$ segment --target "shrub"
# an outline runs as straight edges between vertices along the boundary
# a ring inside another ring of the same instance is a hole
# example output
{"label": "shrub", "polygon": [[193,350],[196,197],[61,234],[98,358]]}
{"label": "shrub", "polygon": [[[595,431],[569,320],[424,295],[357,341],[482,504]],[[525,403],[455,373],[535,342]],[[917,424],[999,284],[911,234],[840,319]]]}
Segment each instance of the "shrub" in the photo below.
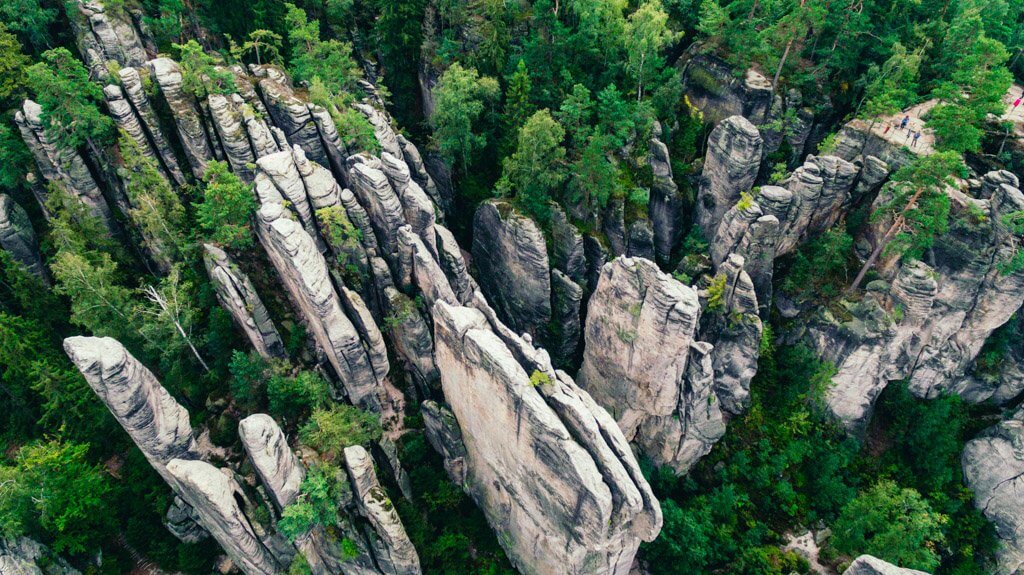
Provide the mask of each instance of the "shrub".
{"label": "shrub", "polygon": [[315,410],[306,424],[302,426],[299,433],[301,441],[319,452],[327,459],[332,459],[346,447],[352,445],[364,445],[379,439],[381,435],[381,426],[377,415],[347,404],[336,404],[328,408]]}
{"label": "shrub", "polygon": [[330,400],[328,384],[321,376],[314,372],[308,371],[302,371],[294,376],[274,375],[267,381],[267,391],[269,411],[273,414],[294,422],[298,420],[305,414],[314,409],[327,404]]}

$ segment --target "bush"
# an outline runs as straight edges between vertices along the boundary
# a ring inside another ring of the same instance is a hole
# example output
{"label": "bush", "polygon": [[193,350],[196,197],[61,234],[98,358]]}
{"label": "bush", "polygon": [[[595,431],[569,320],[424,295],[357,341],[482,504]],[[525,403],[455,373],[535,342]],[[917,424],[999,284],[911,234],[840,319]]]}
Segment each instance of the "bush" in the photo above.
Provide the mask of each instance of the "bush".
{"label": "bush", "polygon": [[330,400],[328,384],[321,376],[314,372],[308,371],[302,371],[294,376],[288,376],[277,374],[273,375],[267,382],[267,393],[269,410],[272,414],[293,422],[297,422],[306,414],[315,409],[326,405]]}
{"label": "bush", "polygon": [[329,408],[315,410],[306,424],[301,427],[299,434],[302,442],[318,451],[328,460],[333,459],[347,446],[368,444],[379,439],[382,433],[378,415],[344,404],[335,404]]}
{"label": "bush", "polygon": [[283,510],[277,528],[291,543],[316,526],[330,527],[337,524],[340,486],[338,476],[342,472],[337,467],[325,464],[311,467],[302,483],[297,499]]}

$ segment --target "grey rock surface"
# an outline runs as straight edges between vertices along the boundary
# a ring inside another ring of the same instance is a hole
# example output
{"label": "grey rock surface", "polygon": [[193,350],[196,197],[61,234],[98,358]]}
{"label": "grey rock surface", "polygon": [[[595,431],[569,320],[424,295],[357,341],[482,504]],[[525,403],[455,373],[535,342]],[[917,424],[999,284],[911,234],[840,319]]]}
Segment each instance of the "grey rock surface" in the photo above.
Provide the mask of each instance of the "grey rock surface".
{"label": "grey rock surface", "polygon": [[242,420],[239,424],[239,434],[242,444],[254,467],[262,485],[266,488],[273,502],[279,511],[294,502],[298,496],[304,475],[304,469],[288,445],[286,437],[273,418],[265,414],[254,414]]}
{"label": "grey rock surface", "polygon": [[48,283],[46,269],[42,262],[35,233],[27,214],[11,197],[5,194],[0,194],[0,248],[9,253],[13,260],[23,266],[29,272],[44,282]]}
{"label": "grey rock surface", "polygon": [[287,356],[282,339],[267,310],[247,275],[236,266],[226,252],[211,244],[204,244],[204,254],[203,261],[219,302],[231,315],[237,326],[241,329],[256,351],[265,358],[283,358]]}
{"label": "grey rock surface", "polygon": [[177,128],[179,138],[194,176],[199,180],[203,177],[208,162],[216,158],[210,139],[212,135],[208,130],[201,113],[200,105],[191,94],[185,92],[182,87],[183,78],[180,65],[169,58],[161,57],[148,62],[148,67],[151,75],[160,88],[160,92],[170,109]]}
{"label": "grey rock surface", "polygon": [[56,555],[44,545],[26,537],[0,538],[0,574],[5,575],[80,575],[79,571],[70,566],[64,559]]}
{"label": "grey rock surface", "polygon": [[928,575],[927,573],[920,571],[898,567],[882,560],[869,555],[861,555],[854,560],[846,570],[844,570],[842,575]]}
{"label": "grey rock surface", "polygon": [[157,116],[150,100],[144,89],[140,70],[144,70],[148,75],[150,71],[146,68],[125,67],[120,70],[119,77],[121,87],[150,145],[159,156],[164,170],[169,174],[171,181],[182,186],[186,181],[173,148],[164,134]]}
{"label": "grey rock surface", "polygon": [[754,125],[741,116],[731,116],[720,123],[711,133],[697,197],[696,212],[696,221],[707,240],[712,239],[726,211],[740,199],[741,193],[750,191],[758,172],[762,156],[763,140]]}

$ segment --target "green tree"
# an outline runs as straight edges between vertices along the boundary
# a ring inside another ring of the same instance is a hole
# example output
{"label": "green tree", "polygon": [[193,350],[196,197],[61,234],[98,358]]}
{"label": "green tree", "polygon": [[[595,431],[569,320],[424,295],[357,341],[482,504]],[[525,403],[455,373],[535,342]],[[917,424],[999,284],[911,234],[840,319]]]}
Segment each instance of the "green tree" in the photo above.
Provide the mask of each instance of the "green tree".
{"label": "green tree", "polygon": [[110,485],[101,468],[89,463],[86,458],[87,445],[50,440],[25,446],[18,451],[15,469],[0,467],[0,526],[7,536],[31,534],[36,526],[53,539],[53,550],[62,553],[82,553],[93,550],[107,535],[110,524],[109,502],[105,500],[110,491]]}
{"label": "green tree", "polygon": [[519,132],[516,151],[504,161],[502,176],[497,185],[497,192],[502,196],[514,198],[515,203],[540,222],[546,223],[550,216],[550,202],[566,179],[565,164],[565,150],[562,144],[565,134],[564,130],[547,110],[540,110],[529,118]]}
{"label": "green tree", "polygon": [[0,107],[9,108],[17,105],[24,96],[26,85],[26,70],[31,63],[30,58],[23,53],[21,45],[15,37],[0,21]]}
{"label": "green tree", "polygon": [[961,174],[964,168],[960,154],[953,152],[942,152],[926,156],[919,156],[910,164],[900,169],[893,175],[887,198],[876,210],[871,218],[878,220],[885,218],[891,220],[891,224],[877,241],[876,246],[860,270],[850,287],[851,291],[857,289],[867,273],[884,252],[902,257],[916,258],[933,243],[935,236],[947,230],[950,204],[945,188],[954,184],[953,176]]}
{"label": "green tree", "polygon": [[328,384],[320,375],[311,371],[302,371],[294,376],[275,374],[268,380],[266,386],[269,411],[275,415],[292,422],[296,422],[316,408],[326,405],[330,399]]}
{"label": "green tree", "polygon": [[661,0],[646,0],[635,12],[630,15],[623,34],[627,57],[626,68],[636,85],[637,103],[643,98],[645,82],[653,70],[658,69],[663,65],[660,61],[660,52],[670,44],[679,40],[682,35],[671,31],[668,26],[668,16],[661,4]]}
{"label": "green tree", "polygon": [[299,436],[302,442],[316,450],[327,460],[336,459],[345,447],[353,445],[366,445],[381,438],[381,429],[379,416],[354,406],[343,404],[335,404],[327,408],[319,408],[314,410],[308,422],[300,428]]}
{"label": "green tree", "polygon": [[212,242],[231,250],[241,251],[253,246],[253,237],[251,222],[257,209],[257,204],[250,187],[229,170],[227,163],[214,161],[209,163],[204,177],[203,200],[195,206],[196,221],[200,229],[201,237],[206,241]]}
{"label": "green tree", "polygon": [[944,515],[934,512],[926,500],[914,489],[902,488],[890,481],[882,481],[860,494],[845,507],[833,526],[833,536],[830,542],[838,551],[853,556],[867,553],[905,568],[932,571],[939,565],[939,556],[935,548],[945,540],[941,529],[948,519]]}
{"label": "green tree", "polygon": [[183,363],[182,358],[186,350],[207,373],[211,370],[199,350],[195,331],[201,311],[196,305],[195,290],[192,282],[182,277],[182,266],[176,264],[169,273],[156,284],[145,285],[141,290],[141,302],[133,307],[133,312],[138,331],[146,341],[146,349],[154,357],[160,358],[162,370],[166,374],[181,369]]}
{"label": "green tree", "polygon": [[476,154],[487,145],[489,135],[480,128],[485,111],[496,102],[500,93],[498,82],[491,77],[481,77],[475,69],[467,69],[456,63],[447,69],[433,89],[437,107],[429,120],[433,131],[433,144],[450,167],[457,163],[464,171],[468,168]]}
{"label": "green tree", "polygon": [[336,95],[342,91],[353,92],[359,91],[358,82],[363,74],[353,57],[351,44],[334,39],[322,40],[319,31],[319,22],[315,20],[308,20],[306,12],[292,4],[286,4],[287,11],[286,22],[292,55],[290,65],[290,69],[296,79],[310,82],[318,76],[330,92]]}
{"label": "green tree", "polygon": [[99,147],[112,142],[115,133],[113,120],[101,109],[100,104],[104,99],[102,88],[90,80],[88,71],[77,58],[64,48],[55,48],[44,53],[41,61],[28,68],[26,74],[28,85],[42,108],[41,119],[49,139],[57,145],[72,149],[88,144],[96,156],[100,158]]}
{"label": "green tree", "polygon": [[153,256],[166,267],[179,258],[186,246],[185,231],[187,227],[186,212],[179,198],[158,166],[155,158],[145,155],[135,140],[122,130],[119,145],[123,165],[118,171],[130,204],[128,215],[143,237],[143,243]]}
{"label": "green tree", "polygon": [[303,481],[297,499],[283,510],[278,525],[280,532],[292,542],[316,526],[331,527],[338,523],[337,511],[341,497],[338,476],[341,470],[331,465],[322,464],[310,468]]}
{"label": "green tree", "polygon": [[252,53],[255,57],[257,65],[262,65],[263,63],[276,64],[280,64],[283,62],[280,51],[283,39],[280,35],[272,31],[263,29],[259,29],[250,33],[247,40],[240,46],[236,57],[240,59],[243,56]]}
{"label": "green tree", "polygon": [[237,92],[234,73],[223,67],[221,62],[215,57],[207,53],[197,41],[191,40],[181,45],[175,43],[174,48],[179,51],[179,56],[182,78],[182,90],[202,100],[212,94],[228,95]]}
{"label": "green tree", "polygon": [[12,31],[19,35],[27,43],[38,51],[45,50],[51,46],[51,36],[50,29],[57,17],[57,10],[46,6],[39,0],[6,0],[0,4],[0,20]]}
{"label": "green tree", "polygon": [[508,79],[505,92],[504,125],[505,129],[515,133],[526,121],[534,111],[530,96],[532,88],[532,83],[524,60],[519,59],[516,70]]}

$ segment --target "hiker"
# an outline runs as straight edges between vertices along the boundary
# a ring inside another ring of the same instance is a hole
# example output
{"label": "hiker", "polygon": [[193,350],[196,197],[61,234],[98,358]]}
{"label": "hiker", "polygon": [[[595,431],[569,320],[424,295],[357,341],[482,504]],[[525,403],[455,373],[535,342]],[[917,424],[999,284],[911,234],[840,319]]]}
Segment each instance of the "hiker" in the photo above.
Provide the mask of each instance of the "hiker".
{"label": "hiker", "polygon": [[906,129],[909,122],[909,115],[905,115],[900,124],[900,129]]}
{"label": "hiker", "polygon": [[1024,93],[1022,93],[1022,96],[1017,98],[1013,103],[1013,106],[1010,115],[1014,114],[1018,106],[1022,103],[1022,99],[1024,99]]}
{"label": "hiker", "polygon": [[918,141],[921,136],[921,131],[916,131],[913,137],[912,147],[916,148]]}
{"label": "hiker", "polygon": [[887,121],[885,129],[883,132],[883,135],[886,135],[890,130],[893,127],[894,123],[888,123]]}

